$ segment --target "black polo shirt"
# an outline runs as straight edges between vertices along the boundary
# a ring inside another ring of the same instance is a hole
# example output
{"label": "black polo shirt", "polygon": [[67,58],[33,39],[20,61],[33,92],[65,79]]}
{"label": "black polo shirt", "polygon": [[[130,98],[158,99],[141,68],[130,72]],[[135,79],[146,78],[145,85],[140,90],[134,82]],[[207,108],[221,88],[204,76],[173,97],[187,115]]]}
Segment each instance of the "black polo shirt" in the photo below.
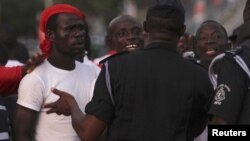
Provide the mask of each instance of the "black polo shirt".
{"label": "black polo shirt", "polygon": [[96,82],[93,99],[86,107],[86,113],[90,114],[107,123],[109,127],[109,132],[108,136],[109,140],[114,141],[169,141],[173,140],[178,141],[185,141],[188,137],[192,136],[197,129],[201,127],[201,123],[206,119],[207,105],[211,96],[212,90],[206,70],[194,64],[178,55],[175,44],[165,43],[152,43],[145,49],[138,51],[113,57],[108,60],[109,66],[110,81],[113,97],[115,104],[113,104],[106,85],[105,68],[103,68]]}
{"label": "black polo shirt", "polygon": [[[248,87],[249,89],[249,78],[248,76],[232,57],[226,57],[221,60],[220,68],[219,68],[216,92],[211,107],[208,114],[215,115],[222,118],[229,124],[250,124],[250,93]],[[248,48],[249,49],[244,49],[243,55],[249,56],[250,54],[250,49]]]}

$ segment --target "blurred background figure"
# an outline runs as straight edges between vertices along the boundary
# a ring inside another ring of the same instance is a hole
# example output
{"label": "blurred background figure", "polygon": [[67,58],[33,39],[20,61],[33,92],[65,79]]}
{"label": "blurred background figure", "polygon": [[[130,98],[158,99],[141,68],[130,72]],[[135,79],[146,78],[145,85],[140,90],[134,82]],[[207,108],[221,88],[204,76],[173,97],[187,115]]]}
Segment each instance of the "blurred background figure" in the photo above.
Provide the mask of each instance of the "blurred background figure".
{"label": "blurred background figure", "polygon": [[6,65],[7,66],[14,66],[21,65],[25,64],[29,57],[28,49],[27,49],[25,45],[17,41],[17,34],[14,28],[9,25],[5,24],[0,24],[0,40],[7,48],[8,57],[8,61]]}

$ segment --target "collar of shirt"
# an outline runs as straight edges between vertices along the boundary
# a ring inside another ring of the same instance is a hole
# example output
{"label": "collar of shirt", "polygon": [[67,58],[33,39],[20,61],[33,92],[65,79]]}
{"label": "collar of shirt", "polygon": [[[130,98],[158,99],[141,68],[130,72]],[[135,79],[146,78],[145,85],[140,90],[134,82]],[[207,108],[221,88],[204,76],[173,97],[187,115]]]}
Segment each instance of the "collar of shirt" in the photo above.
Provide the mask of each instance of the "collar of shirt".
{"label": "collar of shirt", "polygon": [[147,49],[164,49],[175,52],[177,53],[176,46],[176,44],[172,42],[155,42],[151,43],[144,48]]}

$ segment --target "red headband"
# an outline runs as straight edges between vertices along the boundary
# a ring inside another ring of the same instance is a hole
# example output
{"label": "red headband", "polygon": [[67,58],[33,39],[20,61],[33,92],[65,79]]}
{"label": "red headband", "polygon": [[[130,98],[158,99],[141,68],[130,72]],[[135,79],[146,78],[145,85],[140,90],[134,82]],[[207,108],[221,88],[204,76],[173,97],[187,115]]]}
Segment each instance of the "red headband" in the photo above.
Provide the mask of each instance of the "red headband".
{"label": "red headband", "polygon": [[51,6],[45,9],[42,13],[40,19],[40,33],[39,37],[40,43],[40,47],[41,51],[47,55],[47,56],[49,55],[51,50],[51,46],[52,46],[50,41],[46,38],[45,34],[47,23],[50,17],[56,14],[61,13],[70,13],[80,17],[81,19],[85,20],[85,15],[78,9],[77,8],[67,4],[57,4],[52,6]]}

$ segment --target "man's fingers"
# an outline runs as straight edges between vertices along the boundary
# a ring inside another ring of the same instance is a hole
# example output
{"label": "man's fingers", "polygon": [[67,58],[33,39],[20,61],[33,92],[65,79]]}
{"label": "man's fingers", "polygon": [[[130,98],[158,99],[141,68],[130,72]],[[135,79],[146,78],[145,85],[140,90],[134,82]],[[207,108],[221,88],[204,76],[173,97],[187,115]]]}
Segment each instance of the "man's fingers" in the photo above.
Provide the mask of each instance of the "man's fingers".
{"label": "man's fingers", "polygon": [[57,115],[61,115],[62,113],[57,110],[59,109],[55,108],[52,108],[47,111],[45,112],[48,114],[56,113]]}
{"label": "man's fingers", "polygon": [[47,114],[56,113],[56,109],[52,108],[50,109],[46,112]]}
{"label": "man's fingers", "polygon": [[33,55],[32,61],[33,59],[33,65],[37,66],[38,65],[42,62],[44,61],[45,57],[45,55],[40,53],[37,53],[34,57]]}
{"label": "man's fingers", "polygon": [[31,64],[30,68],[29,66],[26,72],[28,74],[32,72],[34,70],[36,66],[32,66]]}
{"label": "man's fingers", "polygon": [[34,62],[38,56],[38,53],[34,54],[36,55],[31,56],[30,60],[29,58],[29,62],[30,64],[34,63]]}
{"label": "man's fingers", "polygon": [[37,55],[37,59],[38,57],[40,61],[43,61],[46,57],[47,56],[43,53],[38,53]]}
{"label": "man's fingers", "polygon": [[26,72],[28,74],[32,72],[34,68],[28,68]]}
{"label": "man's fingers", "polygon": [[27,68],[28,68],[26,72],[27,73],[29,73],[33,71],[37,66],[43,62],[46,57],[45,54],[41,53],[36,53],[36,54],[30,57],[26,63]]}
{"label": "man's fingers", "polygon": [[54,103],[45,104],[44,108],[54,108],[56,106],[57,102],[52,102]]}
{"label": "man's fingers", "polygon": [[61,97],[62,96],[64,92],[57,89],[53,87],[52,86],[51,90],[53,93]]}
{"label": "man's fingers", "polygon": [[181,36],[179,40],[179,41],[184,42],[185,42],[186,38],[183,36]]}

